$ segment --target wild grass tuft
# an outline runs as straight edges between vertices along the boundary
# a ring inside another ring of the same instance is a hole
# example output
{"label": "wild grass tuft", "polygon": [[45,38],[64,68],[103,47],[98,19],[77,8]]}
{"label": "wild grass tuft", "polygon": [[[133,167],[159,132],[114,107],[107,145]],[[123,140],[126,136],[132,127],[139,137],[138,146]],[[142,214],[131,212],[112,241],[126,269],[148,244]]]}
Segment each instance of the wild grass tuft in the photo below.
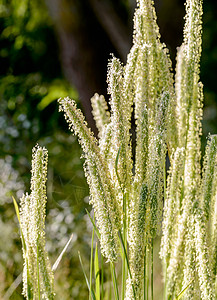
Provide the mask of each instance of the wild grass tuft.
{"label": "wild grass tuft", "polygon": [[[75,101],[69,98],[59,99],[60,111],[63,111],[72,132],[78,136],[85,158],[84,169],[90,189],[90,202],[93,206],[95,217],[89,216],[93,226],[89,280],[86,273],[79,253],[79,258],[89,292],[89,299],[112,299],[121,300],[144,299],[155,299],[154,270],[154,250],[156,237],[161,234],[161,246],[160,255],[163,267],[164,287],[163,299],[211,300],[217,298],[217,257],[216,253],[217,229],[217,136],[210,136],[201,168],[201,148],[203,92],[203,86],[200,80],[200,63],[202,36],[202,0],[186,0],[186,11],[183,42],[177,53],[177,63],[174,77],[168,51],[161,41],[153,0],[138,0],[134,18],[133,45],[128,56],[126,65],[113,55],[109,61],[108,68],[108,88],[110,112],[104,96],[95,94],[92,100],[93,114],[99,131],[98,140],[88,127],[83,114],[77,107]],[[24,294],[27,299],[40,298],[42,292],[46,299],[53,299],[53,276],[45,249],[44,225],[46,196],[45,190],[47,159],[47,150],[38,146],[33,151],[31,194],[25,194],[21,200],[20,220],[24,259]],[[105,283],[103,256],[110,265],[114,296],[109,296],[109,289]],[[133,154],[131,129],[132,114],[136,123],[135,158]],[[167,154],[171,162],[167,177],[165,166]],[[98,243],[94,242],[95,232],[100,243],[101,261],[100,260]]]}

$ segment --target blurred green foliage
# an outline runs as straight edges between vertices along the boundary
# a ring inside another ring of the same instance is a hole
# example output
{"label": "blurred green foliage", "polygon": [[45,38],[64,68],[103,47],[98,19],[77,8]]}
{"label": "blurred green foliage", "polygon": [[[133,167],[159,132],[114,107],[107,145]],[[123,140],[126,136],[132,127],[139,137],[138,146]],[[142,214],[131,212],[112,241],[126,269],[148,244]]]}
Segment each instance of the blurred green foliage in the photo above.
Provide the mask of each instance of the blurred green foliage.
{"label": "blurred green foliage", "polygon": [[[22,271],[22,255],[19,234],[19,230],[12,202],[11,195],[15,196],[18,202],[22,193],[29,190],[31,154],[32,147],[38,142],[41,146],[46,146],[49,152],[49,166],[47,222],[48,249],[53,263],[66,243],[69,236],[74,232],[74,238],[71,249],[63,260],[62,264],[56,272],[56,284],[57,298],[77,297],[78,292],[85,295],[86,289],[82,283],[83,275],[79,272],[77,252],[78,248],[88,258],[88,240],[83,233],[87,231],[84,217],[85,211],[84,207],[88,207],[88,203],[84,202],[84,198],[89,194],[82,169],[81,151],[77,141],[66,129],[65,123],[58,111],[56,100],[60,97],[68,96],[78,99],[77,93],[63,77],[58,54],[58,47],[53,26],[46,7],[44,1],[16,0],[6,1],[0,0],[0,137],[0,163],[1,167],[0,182],[1,193],[0,210],[0,224],[1,228],[0,237],[0,295],[4,295],[13,282]],[[9,299],[22,299],[21,293],[22,285],[21,283]],[[76,271],[71,272],[71,264]]]}
{"label": "blurred green foliage", "polygon": [[0,8],[1,26],[1,49],[0,53],[1,59],[1,76],[9,72],[15,75],[27,74],[39,71],[43,76],[51,79],[60,74],[60,65],[57,63],[54,64],[52,60],[57,58],[58,49],[52,28],[52,22],[48,15],[44,1],[14,0],[9,1],[1,0]]}

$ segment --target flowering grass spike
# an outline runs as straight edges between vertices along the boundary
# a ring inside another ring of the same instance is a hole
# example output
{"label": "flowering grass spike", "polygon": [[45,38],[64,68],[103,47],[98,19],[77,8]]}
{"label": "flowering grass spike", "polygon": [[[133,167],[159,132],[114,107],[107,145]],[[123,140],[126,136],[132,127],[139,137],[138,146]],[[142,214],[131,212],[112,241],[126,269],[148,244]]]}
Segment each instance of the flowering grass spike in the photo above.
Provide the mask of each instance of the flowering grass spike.
{"label": "flowering grass spike", "polygon": [[23,292],[27,299],[54,299],[53,279],[53,275],[47,253],[45,249],[45,221],[46,191],[47,169],[48,153],[46,149],[37,145],[33,150],[32,158],[31,183],[31,191],[30,195],[26,194],[21,198],[20,221],[23,246],[24,267],[23,276]]}

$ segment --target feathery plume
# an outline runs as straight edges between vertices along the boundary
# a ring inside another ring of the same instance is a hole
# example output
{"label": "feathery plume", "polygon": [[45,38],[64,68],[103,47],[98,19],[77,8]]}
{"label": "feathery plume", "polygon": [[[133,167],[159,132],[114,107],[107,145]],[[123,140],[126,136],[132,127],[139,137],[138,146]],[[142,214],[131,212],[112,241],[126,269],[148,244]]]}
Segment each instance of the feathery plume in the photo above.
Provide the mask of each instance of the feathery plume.
{"label": "feathery plume", "polygon": [[201,47],[202,41],[201,37],[202,33],[202,0],[186,0],[186,12],[184,34],[184,41],[178,53],[177,58],[176,81],[177,107],[178,124],[179,132],[179,146],[181,147],[185,145],[186,141],[187,131],[189,127],[190,121],[190,117],[189,115],[193,108],[191,109],[195,104],[198,100],[198,93],[199,71],[199,65],[201,53]]}
{"label": "feathery plume", "polygon": [[163,193],[163,172],[165,160],[166,150],[166,139],[167,117],[168,107],[169,101],[169,97],[168,93],[164,93],[157,104],[156,111],[156,127],[153,133],[149,139],[149,152],[148,156],[147,169],[146,180],[148,187],[148,199],[150,210],[151,217],[150,220],[150,236],[155,237],[156,233],[159,232],[159,226],[162,219]]}
{"label": "feathery plume", "polygon": [[[196,295],[199,291],[199,297],[200,295],[200,289],[194,289],[197,288],[196,283],[197,285],[196,278],[196,268],[195,255],[196,257],[195,250],[194,229],[194,218],[190,215],[187,221],[187,228],[188,226],[187,232],[185,238],[185,244],[184,255],[182,259],[181,258],[182,262],[179,267],[179,276],[177,276],[176,289],[176,294],[177,292],[178,282],[182,288],[183,289],[184,287],[188,286],[188,287],[187,291],[184,293],[183,298],[187,300],[188,299],[195,299]],[[200,299],[200,297],[197,298]],[[189,285],[190,282],[190,287]]]}
{"label": "feathery plume", "polygon": [[205,153],[203,171],[202,175],[201,194],[201,203],[204,213],[205,218],[207,221],[211,218],[210,213],[214,211],[214,204],[215,199],[213,199],[213,192],[215,192],[217,185],[216,179],[217,172],[216,168],[217,162],[217,135],[211,135],[209,138],[206,148],[206,152]]}
{"label": "feathery plume", "polygon": [[114,186],[110,174],[108,166],[106,162],[101,155],[97,142],[89,128],[86,125],[83,114],[81,112],[76,106],[75,102],[68,98],[63,99],[59,99],[60,111],[65,111],[65,117],[69,125],[70,129],[78,135],[80,143],[84,151],[85,163],[84,167],[91,194],[91,203],[93,204],[96,214],[97,223],[101,234],[101,243],[102,251],[106,258],[111,262],[117,260],[118,242],[118,238],[117,234],[120,227],[121,216]]}
{"label": "feathery plume", "polygon": [[148,148],[148,89],[147,85],[148,79],[148,55],[147,53],[149,50],[147,45],[143,45],[142,49],[138,52],[138,61],[137,66],[135,72],[136,77],[135,88],[135,111],[136,133],[136,141],[137,141],[136,145],[135,166],[135,171],[134,182],[136,186],[138,186],[138,193],[140,192],[142,183],[144,182],[146,175]]}
{"label": "feathery plume", "polygon": [[134,287],[137,299],[141,299],[142,293],[144,269],[144,260],[146,241],[147,240],[146,215],[148,194],[148,190],[147,185],[143,185],[141,191],[140,195],[139,200],[135,205],[130,207],[131,211],[131,219],[128,238],[130,250],[130,266],[131,270],[132,278],[128,277],[127,283],[126,294],[126,299],[133,299],[134,297],[132,283]]}
{"label": "feathery plume", "polygon": [[103,95],[98,95],[100,94],[95,93],[93,97],[91,99],[92,108],[92,112],[94,119],[96,123],[97,128],[99,132],[99,137],[103,136],[102,135],[102,132],[104,127],[109,124],[110,120],[110,114],[108,110],[108,106],[106,101]]}
{"label": "feathery plume", "polygon": [[129,109],[130,103],[125,103],[123,93],[122,94],[123,86],[123,67],[118,58],[112,57],[109,64],[108,75],[108,92],[111,96],[110,102],[111,108],[111,121],[113,124],[113,131],[114,137],[113,141],[114,145],[114,154],[113,161],[115,162],[119,150],[120,152],[117,167],[118,175],[119,173],[120,184],[124,194],[129,193],[129,188],[131,184],[132,172],[132,164],[130,140],[130,132],[129,134],[130,127],[129,116],[124,112]]}
{"label": "feathery plume", "polygon": [[173,236],[173,232],[176,230],[178,213],[179,215],[180,205],[179,201],[181,194],[181,185],[184,168],[184,148],[177,148],[175,152],[172,156],[171,165],[167,182],[167,190],[166,199],[164,199],[164,210],[162,230],[161,250],[160,255],[163,262],[166,269],[168,266],[168,264],[172,247]]}
{"label": "feathery plume", "polygon": [[53,275],[47,253],[45,249],[45,209],[47,197],[46,196],[46,191],[47,169],[48,153],[46,149],[37,145],[33,149],[32,159],[31,194],[27,194],[21,198],[20,218],[21,222],[21,228],[25,243],[25,247],[23,247],[24,263],[24,269],[23,278],[24,286],[23,290],[26,297],[28,300],[30,293],[35,300],[41,293],[44,299],[54,299],[53,279]]}
{"label": "feathery plume", "polygon": [[213,292],[213,283],[214,285],[211,269],[209,257],[208,248],[206,237],[206,230],[203,211],[198,208],[196,208],[194,214],[194,220],[195,240],[194,238],[195,243],[196,261],[196,265],[198,273],[199,284],[201,293],[201,298],[202,300],[213,299],[215,298]]}

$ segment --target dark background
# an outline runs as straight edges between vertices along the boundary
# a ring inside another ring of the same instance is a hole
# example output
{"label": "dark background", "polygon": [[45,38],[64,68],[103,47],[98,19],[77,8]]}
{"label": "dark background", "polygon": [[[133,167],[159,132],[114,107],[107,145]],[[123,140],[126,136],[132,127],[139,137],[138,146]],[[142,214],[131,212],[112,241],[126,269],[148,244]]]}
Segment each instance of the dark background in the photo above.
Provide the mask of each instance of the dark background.
{"label": "dark background", "polygon": [[[78,105],[83,111],[92,130],[97,133],[91,114],[90,99],[95,92],[106,95],[107,87],[106,83],[107,63],[112,52],[124,62],[132,44],[133,16],[136,1],[130,0],[38,0],[12,1],[0,0],[0,229],[0,295],[6,294],[5,299],[22,299],[20,283],[16,290],[10,285],[22,271],[22,253],[19,238],[19,230],[11,198],[13,194],[18,201],[23,192],[29,190],[31,159],[31,150],[37,142],[49,150],[47,226],[47,244],[52,263],[56,259],[71,233],[75,232],[72,244],[55,275],[55,285],[58,299],[86,299],[87,291],[78,261],[77,250],[81,251],[84,261],[88,264],[91,229],[86,217],[85,208],[91,209],[88,205],[88,189],[83,173],[80,148],[75,137],[70,134],[62,114],[58,112],[57,98],[68,95],[78,101]],[[204,112],[202,146],[204,150],[207,134],[217,133],[217,21],[215,1],[205,0],[203,22],[203,49],[201,63],[201,79],[204,85]],[[155,3],[162,40],[168,47],[175,68],[176,48],[182,44],[183,17],[185,13],[183,0],[156,0]]]}

